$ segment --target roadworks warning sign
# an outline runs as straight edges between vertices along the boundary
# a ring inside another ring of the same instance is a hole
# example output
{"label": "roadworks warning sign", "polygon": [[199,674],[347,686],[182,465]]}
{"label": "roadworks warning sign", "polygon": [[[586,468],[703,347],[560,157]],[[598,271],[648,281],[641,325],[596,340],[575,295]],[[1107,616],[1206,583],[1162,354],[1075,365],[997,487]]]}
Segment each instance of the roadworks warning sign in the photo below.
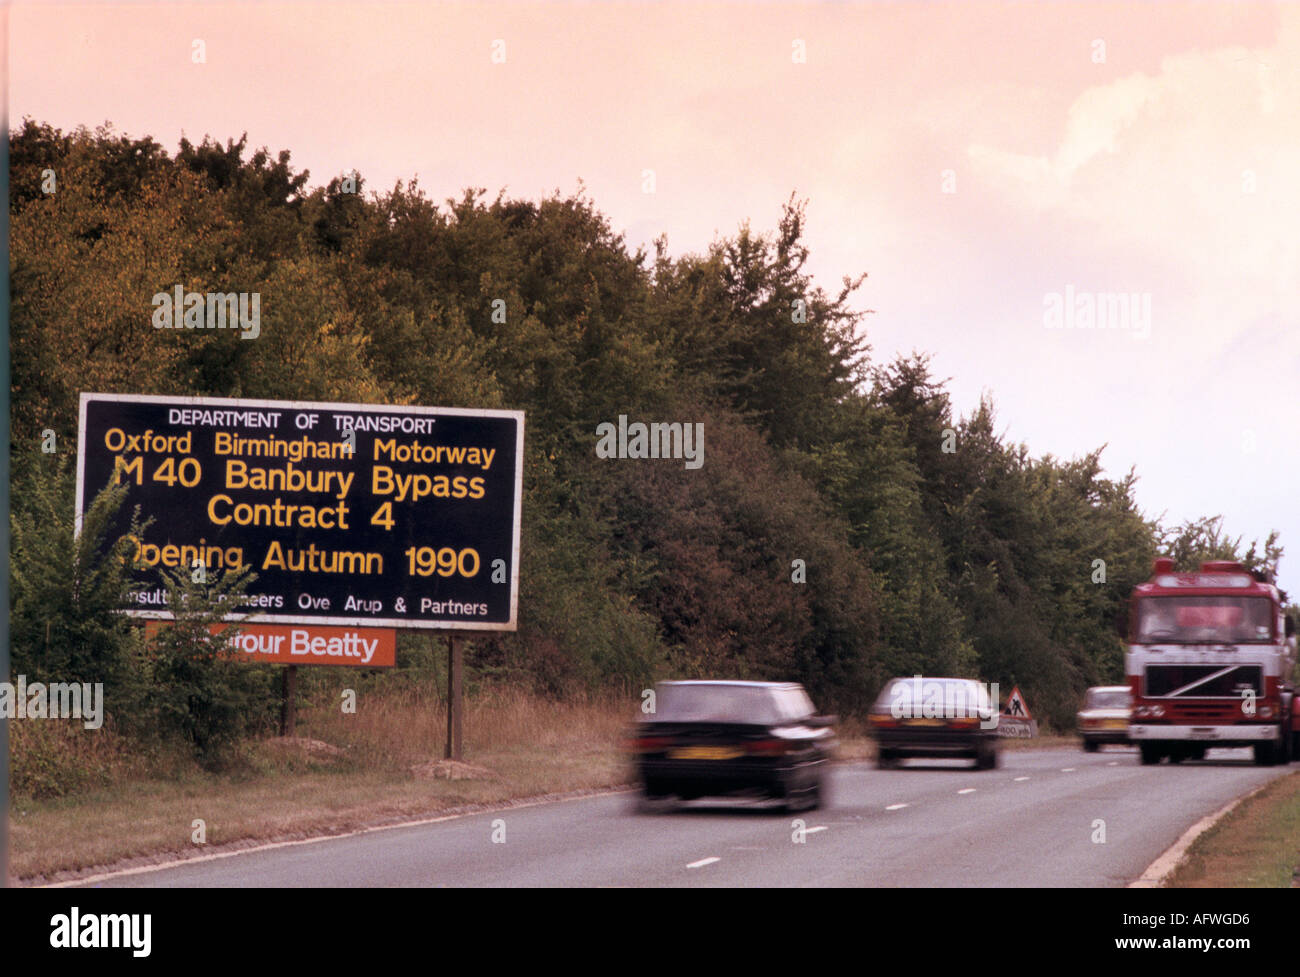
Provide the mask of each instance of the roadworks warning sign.
{"label": "roadworks warning sign", "polygon": [[1017,738],[1030,738],[1037,735],[1037,723],[1032,716],[1019,687],[1014,686],[999,716],[997,732],[1001,736]]}

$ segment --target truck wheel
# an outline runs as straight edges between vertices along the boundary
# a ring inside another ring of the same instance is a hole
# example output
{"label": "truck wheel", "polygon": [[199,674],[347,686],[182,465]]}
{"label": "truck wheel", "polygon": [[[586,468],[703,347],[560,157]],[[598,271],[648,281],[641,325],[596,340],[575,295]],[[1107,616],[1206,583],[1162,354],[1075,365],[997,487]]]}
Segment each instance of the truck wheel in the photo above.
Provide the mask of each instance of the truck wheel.
{"label": "truck wheel", "polygon": [[882,770],[891,769],[897,769],[899,766],[899,760],[897,756],[890,751],[880,750],[877,757],[877,768]]}
{"label": "truck wheel", "polygon": [[1084,739],[1083,746],[1085,752],[1093,753],[1099,751],[1099,743],[1093,740]]}
{"label": "truck wheel", "polygon": [[1140,759],[1142,765],[1151,765],[1158,764],[1162,756],[1161,752],[1156,744],[1148,743],[1142,743],[1140,746]]}
{"label": "truck wheel", "polygon": [[1270,766],[1274,764],[1277,758],[1275,744],[1271,742],[1265,743],[1256,743],[1253,748],[1255,764],[1261,766]]}

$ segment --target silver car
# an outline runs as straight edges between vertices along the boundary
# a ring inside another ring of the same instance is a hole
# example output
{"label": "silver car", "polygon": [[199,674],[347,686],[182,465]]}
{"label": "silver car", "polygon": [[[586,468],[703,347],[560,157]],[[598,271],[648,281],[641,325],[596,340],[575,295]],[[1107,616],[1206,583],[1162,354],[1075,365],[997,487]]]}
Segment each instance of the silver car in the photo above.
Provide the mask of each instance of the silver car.
{"label": "silver car", "polygon": [[1129,744],[1128,729],[1131,707],[1131,692],[1127,686],[1101,686],[1088,689],[1083,707],[1077,714],[1078,732],[1082,738],[1085,751],[1096,752],[1104,743]]}

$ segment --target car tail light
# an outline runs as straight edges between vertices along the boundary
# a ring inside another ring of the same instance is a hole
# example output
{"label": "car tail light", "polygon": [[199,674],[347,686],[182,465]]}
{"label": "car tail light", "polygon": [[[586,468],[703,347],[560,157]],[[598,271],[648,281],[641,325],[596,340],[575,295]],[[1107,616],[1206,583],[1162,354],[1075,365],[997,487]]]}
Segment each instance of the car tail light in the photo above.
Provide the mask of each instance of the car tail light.
{"label": "car tail light", "polygon": [[629,742],[631,752],[649,753],[664,750],[672,744],[672,738],[664,736],[644,736],[632,738]]}
{"label": "car tail light", "polygon": [[764,739],[751,742],[746,747],[746,751],[750,756],[769,757],[782,756],[796,747],[791,741],[780,739]]}

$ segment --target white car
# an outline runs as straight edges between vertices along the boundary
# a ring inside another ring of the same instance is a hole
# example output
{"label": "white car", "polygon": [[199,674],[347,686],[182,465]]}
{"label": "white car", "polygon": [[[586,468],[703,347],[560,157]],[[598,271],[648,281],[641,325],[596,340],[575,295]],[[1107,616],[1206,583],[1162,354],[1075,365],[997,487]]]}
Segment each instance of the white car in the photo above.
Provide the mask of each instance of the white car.
{"label": "white car", "polygon": [[1085,751],[1094,753],[1105,743],[1129,744],[1128,730],[1131,708],[1131,694],[1128,686],[1101,686],[1088,689],[1083,707],[1077,714],[1078,730],[1082,738]]}

